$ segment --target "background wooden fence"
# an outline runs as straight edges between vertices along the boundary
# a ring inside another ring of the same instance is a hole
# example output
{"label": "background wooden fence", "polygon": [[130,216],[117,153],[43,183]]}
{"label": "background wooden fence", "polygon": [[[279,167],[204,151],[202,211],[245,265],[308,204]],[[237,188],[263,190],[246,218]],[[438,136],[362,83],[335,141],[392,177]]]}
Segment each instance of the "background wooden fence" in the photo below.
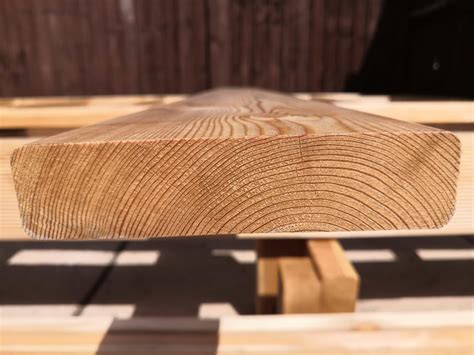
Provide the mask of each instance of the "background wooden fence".
{"label": "background wooden fence", "polygon": [[248,85],[290,91],[341,91],[350,76],[357,71],[375,28],[382,4],[381,0],[50,0],[0,0],[0,96],[63,95],[137,93],[171,93],[192,92],[221,85]]}

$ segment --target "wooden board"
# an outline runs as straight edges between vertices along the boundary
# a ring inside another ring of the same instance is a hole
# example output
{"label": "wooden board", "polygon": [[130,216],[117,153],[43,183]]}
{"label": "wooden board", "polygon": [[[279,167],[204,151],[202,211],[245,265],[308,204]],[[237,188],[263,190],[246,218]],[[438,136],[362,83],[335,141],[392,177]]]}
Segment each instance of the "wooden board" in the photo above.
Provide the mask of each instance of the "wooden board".
{"label": "wooden board", "polygon": [[166,104],[182,100],[184,96],[176,95],[150,95],[128,96],[105,96],[28,98],[0,99],[0,129],[32,129],[37,128],[44,129],[53,128],[70,129],[92,124],[109,119],[146,110],[157,104]]}
{"label": "wooden board", "polygon": [[[456,132],[456,136],[460,139],[462,148],[459,180],[458,184],[455,213],[447,225],[439,229],[407,230],[375,232],[366,231],[362,232],[323,232],[301,233],[291,233],[292,238],[329,238],[329,234],[334,234],[332,238],[342,238],[402,236],[425,236],[470,235],[474,234],[474,225],[472,217],[474,213],[474,187],[472,183],[474,179],[474,132]],[[24,239],[28,238],[21,225],[16,195],[13,184],[10,163],[10,157],[14,149],[33,141],[33,138],[17,137],[5,137],[0,139],[0,194],[2,203],[0,205],[0,240]],[[258,238],[263,241],[269,235],[261,234],[239,234],[238,236],[244,238]],[[269,259],[269,268],[276,267],[276,259],[267,258],[261,263],[266,265]],[[285,237],[285,233],[281,235],[273,233],[271,237]]]}
{"label": "wooden board", "polygon": [[326,315],[244,316],[211,320],[156,318],[113,319],[104,317],[36,318],[6,318],[0,324],[0,351],[2,355],[23,354],[162,354],[263,354],[369,354],[395,354],[399,355],[420,354],[452,355],[473,354],[472,333],[472,316],[470,312],[455,311],[443,312],[432,312],[336,314]]}
{"label": "wooden board", "polygon": [[320,313],[322,304],[322,284],[313,267],[310,257],[280,257],[278,260],[279,290],[278,295],[278,313],[289,314]]}
{"label": "wooden board", "polygon": [[309,252],[316,274],[320,281],[320,305],[319,312],[323,313],[342,312],[354,312],[358,295],[360,280],[359,276],[351,263],[346,257],[343,249],[337,240],[319,240],[315,239],[307,242]]}
{"label": "wooden board", "polygon": [[140,239],[163,236],[221,235],[243,233],[385,230],[440,227],[448,221],[454,210],[460,153],[459,140],[450,132],[347,110],[323,103],[305,101],[266,91],[228,89],[201,94],[183,101],[56,135],[15,150],[12,157],[13,174],[24,228],[35,239]]}

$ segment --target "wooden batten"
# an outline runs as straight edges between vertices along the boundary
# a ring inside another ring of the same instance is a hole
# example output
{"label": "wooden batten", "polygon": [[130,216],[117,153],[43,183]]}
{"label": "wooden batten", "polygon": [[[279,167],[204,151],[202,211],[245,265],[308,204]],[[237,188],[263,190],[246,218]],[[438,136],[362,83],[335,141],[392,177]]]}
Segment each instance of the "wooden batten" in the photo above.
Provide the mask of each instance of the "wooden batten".
{"label": "wooden batten", "polygon": [[278,313],[287,314],[321,313],[321,298],[322,294],[321,283],[312,265],[311,259],[307,257],[282,257],[278,259],[279,282]]}
{"label": "wooden batten", "polygon": [[360,278],[352,264],[346,257],[340,243],[336,240],[309,240],[307,243],[309,254],[321,286],[321,297],[320,295],[321,307],[320,312],[324,313],[341,312],[352,312],[355,310],[360,282]]}

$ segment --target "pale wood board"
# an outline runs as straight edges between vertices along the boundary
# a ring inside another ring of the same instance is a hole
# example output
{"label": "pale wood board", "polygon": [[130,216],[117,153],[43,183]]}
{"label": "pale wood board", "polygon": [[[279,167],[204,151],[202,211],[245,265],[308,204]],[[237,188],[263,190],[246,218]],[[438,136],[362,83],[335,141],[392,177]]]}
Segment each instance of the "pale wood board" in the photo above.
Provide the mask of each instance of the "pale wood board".
{"label": "pale wood board", "polygon": [[322,313],[322,284],[312,265],[312,260],[308,257],[280,257],[278,260],[279,291],[278,292],[278,313],[287,314]]}
{"label": "pale wood board", "polygon": [[179,95],[148,95],[130,96],[124,95],[121,96],[64,97],[30,98],[17,98],[0,100],[0,129],[26,129],[63,128],[70,129],[92,124],[109,119],[146,110],[157,104],[166,104],[182,100],[185,96]]}
{"label": "pale wood board", "polygon": [[273,233],[284,232],[384,230],[440,227],[448,221],[453,212],[459,164],[459,141],[451,132],[341,109],[324,103],[304,101],[271,92],[235,89],[208,92],[183,101],[60,134],[25,146],[15,151],[12,157],[13,172],[24,227],[32,237],[50,239],[141,239],[162,236],[223,235],[242,233]]}
{"label": "pale wood board", "polygon": [[360,314],[257,316],[245,316],[212,320],[153,318],[140,318],[117,320],[102,317],[40,318],[9,318],[0,323],[0,350],[2,354],[100,354],[109,353],[132,354],[167,354],[171,353],[210,354],[259,354],[263,353],[282,354],[306,354],[310,353],[333,354],[395,354],[399,355],[418,354],[472,354],[474,345],[472,339],[472,314],[468,312],[449,312],[370,313]]}
{"label": "pale wood board", "polygon": [[343,101],[335,103],[337,106],[369,113],[397,119],[425,124],[450,124],[455,123],[474,124],[474,101],[456,101],[452,102],[434,101],[385,101],[373,102],[361,100],[362,101],[347,102]]}
{"label": "pale wood board", "polygon": [[344,312],[354,312],[356,305],[360,282],[359,276],[351,263],[346,257],[343,249],[337,240],[320,240],[314,239],[307,242],[308,249],[310,257],[320,283],[320,305],[319,312],[323,313]]}

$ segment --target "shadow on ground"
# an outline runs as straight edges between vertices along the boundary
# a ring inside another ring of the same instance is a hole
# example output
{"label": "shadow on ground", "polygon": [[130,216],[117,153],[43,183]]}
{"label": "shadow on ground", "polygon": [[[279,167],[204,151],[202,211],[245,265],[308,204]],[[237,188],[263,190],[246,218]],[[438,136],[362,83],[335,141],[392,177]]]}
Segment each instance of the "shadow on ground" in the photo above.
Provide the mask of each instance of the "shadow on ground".
{"label": "shadow on ground", "polygon": [[[99,306],[129,305],[128,316],[211,316],[223,313],[254,314],[255,271],[254,254],[254,241],[229,238],[174,238],[140,242],[0,242],[0,306],[4,315],[15,316],[17,312],[27,312],[26,306],[38,305],[52,308],[46,313],[54,315],[54,308],[72,306],[64,311],[75,315],[104,314]],[[358,261],[353,262],[362,279],[360,300],[412,297],[474,296],[474,284],[472,280],[474,261],[469,259],[422,260],[416,251],[421,249],[466,250],[472,249],[472,237],[427,237],[417,238],[354,239],[342,241],[346,251],[391,251],[395,257],[388,261]],[[122,252],[156,251],[159,256],[152,264],[138,265],[132,263],[96,265],[87,253],[83,257],[91,259],[91,265],[45,265],[44,261],[36,264],[22,264],[15,255],[26,250],[102,251],[111,253]]]}

